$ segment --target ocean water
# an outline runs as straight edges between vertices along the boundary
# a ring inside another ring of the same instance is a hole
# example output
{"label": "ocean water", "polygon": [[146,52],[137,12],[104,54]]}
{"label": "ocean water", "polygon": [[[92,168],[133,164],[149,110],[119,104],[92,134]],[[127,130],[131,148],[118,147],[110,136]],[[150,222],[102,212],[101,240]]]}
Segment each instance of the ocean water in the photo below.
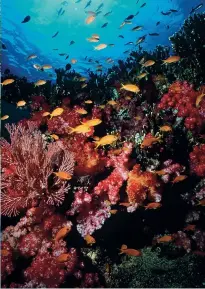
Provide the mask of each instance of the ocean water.
{"label": "ocean water", "polygon": [[[140,45],[147,50],[152,50],[158,45],[170,45],[169,37],[179,30],[184,21],[190,13],[191,9],[201,3],[205,0],[153,0],[91,0],[89,6],[85,8],[89,1],[87,0],[69,0],[65,1],[61,0],[2,0],[2,41],[6,48],[2,52],[2,71],[7,68],[15,75],[27,77],[29,81],[37,81],[39,78],[55,80],[54,68],[62,68],[74,58],[78,62],[71,65],[75,70],[83,75],[87,75],[88,69],[95,71],[97,64],[93,61],[97,60],[103,66],[103,71],[112,66],[104,61],[108,58],[112,58],[115,62],[120,59],[125,59],[129,55],[124,51],[136,49],[136,40],[143,35],[147,35],[145,42]],[[53,69],[42,73],[34,68],[32,64],[48,64],[52,65]],[[85,11],[100,12],[91,24],[86,24],[85,20],[89,15]],[[100,51],[94,50],[94,46],[102,43],[107,44],[114,44],[114,47],[108,47]],[[93,34],[100,34],[100,41],[97,43],[91,43],[86,40]],[[119,27],[129,15],[134,15],[138,13],[131,21],[133,23],[124,25],[121,29]],[[142,30],[134,32],[130,30],[137,25],[144,26]],[[164,15],[160,12],[167,12],[171,9],[178,10],[168,15]],[[27,57],[32,54],[36,54],[37,58],[28,61]],[[21,23],[28,14],[32,18],[26,23]],[[150,36],[149,33],[158,33],[158,36]],[[124,45],[129,42],[134,42],[134,44],[128,45]],[[108,23],[106,27],[102,28],[104,23]],[[205,6],[197,11],[202,12]],[[71,40],[76,43],[70,45]],[[107,16],[104,15],[109,12],[112,12]],[[52,37],[57,33],[57,37]],[[65,59],[68,54],[69,59]],[[161,24],[156,25],[157,21]],[[66,53],[63,56],[58,55]],[[92,62],[88,61],[92,58]]]}

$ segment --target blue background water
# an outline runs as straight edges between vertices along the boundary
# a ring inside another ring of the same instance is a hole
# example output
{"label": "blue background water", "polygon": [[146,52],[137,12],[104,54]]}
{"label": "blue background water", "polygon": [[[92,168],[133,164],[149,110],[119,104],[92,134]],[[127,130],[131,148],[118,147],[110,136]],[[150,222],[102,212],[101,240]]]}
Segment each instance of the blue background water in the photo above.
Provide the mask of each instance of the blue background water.
{"label": "blue background water", "polygon": [[[110,56],[113,60],[124,59],[128,56],[122,52],[128,49],[132,50],[133,46],[125,46],[125,43],[131,41],[135,42],[139,37],[149,33],[157,32],[161,35],[157,37],[148,36],[142,45],[144,49],[152,50],[157,44],[170,45],[169,37],[178,30],[189,14],[191,9],[200,3],[204,3],[204,0],[141,0],[136,4],[137,0],[92,0],[91,5],[86,9],[84,9],[88,0],[82,0],[78,4],[76,0],[2,0],[2,39],[8,50],[3,50],[2,57],[2,72],[5,68],[9,68],[11,72],[20,76],[25,76],[31,81],[36,81],[40,79],[55,79],[55,74],[53,70],[49,70],[45,72],[37,71],[32,64],[50,64],[55,68],[64,67],[72,58],[76,58],[78,62],[72,67],[78,72],[85,74],[88,68],[95,70],[97,65],[96,63],[89,63],[88,59],[99,60],[105,69],[111,66],[104,61]],[[103,2],[102,13],[97,16],[94,22],[89,25],[85,25],[85,20],[88,15],[84,11],[94,11]],[[125,18],[131,14],[136,14],[139,10],[139,14],[132,19],[132,25],[126,25],[121,29],[118,28]],[[109,47],[100,51],[95,51],[93,47],[101,43],[114,43],[115,47]],[[100,35],[100,42],[96,43],[90,43],[85,39],[91,36],[94,32]],[[161,11],[167,12],[170,9],[175,9],[179,11],[168,16],[162,16]],[[134,32],[130,30],[137,25],[144,26],[143,30]],[[22,24],[21,22],[27,15],[31,15],[31,20],[27,23]],[[27,61],[27,57],[31,54],[37,54],[38,58]],[[64,56],[59,56],[59,53],[66,53],[70,55],[67,61]],[[62,8],[66,11],[62,16],[58,16],[58,11]],[[113,12],[105,18],[104,14],[111,11]],[[101,28],[102,25],[108,21],[107,27]],[[51,37],[59,30],[59,34],[54,38]],[[71,40],[75,41],[75,44],[68,46]],[[142,8],[139,7],[146,2],[146,6]],[[161,21],[160,25],[156,26],[157,21]],[[124,36],[124,39],[118,37],[120,34]],[[204,11],[204,7],[197,12]],[[58,48],[58,51],[54,51],[53,48]],[[48,76],[51,72],[53,77]],[[85,56],[89,57],[85,60]]]}

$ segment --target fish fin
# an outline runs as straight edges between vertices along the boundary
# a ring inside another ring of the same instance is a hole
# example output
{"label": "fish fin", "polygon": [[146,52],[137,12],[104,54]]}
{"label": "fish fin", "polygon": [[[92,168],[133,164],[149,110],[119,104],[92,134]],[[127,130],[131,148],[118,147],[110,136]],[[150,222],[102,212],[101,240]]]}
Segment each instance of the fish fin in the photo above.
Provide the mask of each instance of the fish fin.
{"label": "fish fin", "polygon": [[71,133],[75,132],[75,128],[73,128],[69,126],[68,127],[70,130],[71,131],[67,134],[73,134]]}
{"label": "fish fin", "polygon": [[124,85],[122,84],[121,83],[122,87],[121,86],[120,90],[124,88]]}

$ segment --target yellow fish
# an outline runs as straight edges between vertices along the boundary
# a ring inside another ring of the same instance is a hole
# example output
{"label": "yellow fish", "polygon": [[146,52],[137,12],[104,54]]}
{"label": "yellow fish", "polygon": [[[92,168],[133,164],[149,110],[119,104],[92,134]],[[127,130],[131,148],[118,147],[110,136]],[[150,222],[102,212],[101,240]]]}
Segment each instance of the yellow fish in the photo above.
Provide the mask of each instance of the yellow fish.
{"label": "yellow fish", "polygon": [[17,107],[21,107],[26,105],[26,103],[23,99],[22,101],[17,102]]}
{"label": "yellow fish", "polygon": [[101,122],[102,124],[102,120],[98,119],[92,119],[90,120],[89,120],[83,123],[83,124],[87,125],[91,127],[99,125]]}
{"label": "yellow fish", "polygon": [[71,58],[71,63],[73,64],[77,63],[77,60],[73,58],[72,60]]}
{"label": "yellow fish", "polygon": [[93,100],[87,100],[83,103],[90,104],[94,103],[91,101]]}
{"label": "yellow fish", "polygon": [[201,93],[203,94],[198,95],[196,101],[196,107],[198,107],[202,99],[205,95],[205,93]]}
{"label": "yellow fish", "polygon": [[125,89],[124,90],[132,92],[137,93],[140,91],[139,87],[137,85],[129,84],[123,85],[123,83],[121,89]]}
{"label": "yellow fish", "polygon": [[82,115],[84,115],[88,113],[85,109],[81,108],[79,109],[77,109],[76,112]]}
{"label": "yellow fish", "polygon": [[59,171],[61,172],[54,172],[55,175],[62,180],[66,180],[64,181],[69,180],[73,177],[70,175],[70,174],[64,171]]}
{"label": "yellow fish", "polygon": [[101,140],[95,141],[95,142],[97,146],[95,147],[98,148],[100,146],[110,145],[118,139],[119,138],[115,135],[107,135],[101,138],[99,139]]}
{"label": "yellow fish", "polygon": [[107,102],[107,104],[112,105],[116,105],[118,103],[116,101],[112,100],[111,100]]}
{"label": "yellow fish", "polygon": [[1,120],[5,120],[9,118],[9,115],[4,115],[2,118],[1,116]]}
{"label": "yellow fish", "polygon": [[79,134],[82,133],[87,133],[91,131],[91,129],[88,125],[82,124],[74,128],[70,127],[68,128],[72,131],[69,132],[69,134],[74,133],[74,132]]}
{"label": "yellow fish", "polygon": [[51,69],[53,67],[50,65],[43,65],[42,67],[44,70]]}
{"label": "yellow fish", "polygon": [[95,43],[93,42],[99,42],[99,38],[89,37],[91,38],[87,38],[87,41]]}
{"label": "yellow fish", "polygon": [[53,111],[50,115],[51,116],[50,119],[55,116],[59,116],[63,113],[64,109],[62,108],[57,108],[54,110]]}
{"label": "yellow fish", "polygon": [[35,86],[40,86],[46,84],[46,81],[44,80],[38,80],[35,84]]}
{"label": "yellow fish", "polygon": [[8,79],[4,80],[2,83],[1,82],[2,86],[11,84],[16,80],[12,79]]}
{"label": "yellow fish", "polygon": [[107,46],[107,44],[99,44],[99,45],[94,47],[94,50],[101,50],[106,48]]}

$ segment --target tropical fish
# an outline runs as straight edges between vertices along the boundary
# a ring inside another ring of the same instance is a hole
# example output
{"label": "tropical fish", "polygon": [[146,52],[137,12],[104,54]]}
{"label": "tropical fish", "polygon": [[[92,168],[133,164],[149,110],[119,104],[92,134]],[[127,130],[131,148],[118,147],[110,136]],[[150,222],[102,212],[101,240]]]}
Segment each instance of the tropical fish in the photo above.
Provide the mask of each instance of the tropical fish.
{"label": "tropical fish", "polygon": [[126,245],[122,245],[120,251],[119,255],[120,254],[125,254],[129,256],[133,256],[138,257],[142,255],[141,251],[140,250],[132,249],[128,249]]}
{"label": "tropical fish", "polygon": [[114,210],[110,210],[111,215],[112,214],[115,214],[119,211],[116,209],[112,209]]}
{"label": "tropical fish", "polygon": [[129,84],[123,85],[123,83],[121,89],[125,89],[124,90],[136,93],[138,93],[140,90],[138,86],[133,84]]}
{"label": "tropical fish", "polygon": [[197,205],[205,206],[205,198],[203,198],[203,199],[199,201]]}
{"label": "tropical fish", "polygon": [[124,19],[126,20],[130,20],[134,18],[136,16],[134,15],[130,15],[126,18]]}
{"label": "tropical fish", "polygon": [[118,204],[125,207],[130,207],[131,205],[131,203],[125,202],[123,202],[121,203]]}
{"label": "tropical fish", "polygon": [[167,16],[171,14],[171,12],[170,11],[166,12],[163,12],[162,10],[161,14],[165,16]]}
{"label": "tropical fish", "polygon": [[116,105],[118,103],[116,101],[112,100],[111,100],[107,102],[107,104],[112,105]]}
{"label": "tropical fish", "polygon": [[1,117],[1,120],[5,120],[9,118],[9,115],[5,115]]}
{"label": "tropical fish", "polygon": [[153,60],[149,60],[142,64],[143,67],[149,67],[155,64],[155,61]]}
{"label": "tropical fish", "polygon": [[151,203],[150,203],[144,207],[146,208],[144,209],[156,209],[161,207],[161,203],[153,202]]}
{"label": "tropical fish", "polygon": [[16,80],[13,79],[8,79],[4,80],[1,84],[3,86],[11,84]]}
{"label": "tropical fish", "polygon": [[58,31],[51,37],[54,38],[59,34],[59,31]]}
{"label": "tropical fish", "polygon": [[200,4],[193,8],[192,9],[190,13],[191,14],[199,9],[203,6],[203,3]]}
{"label": "tropical fish", "polygon": [[157,33],[149,33],[150,36],[159,36],[161,34]]}
{"label": "tropical fish", "polygon": [[58,12],[58,17],[60,15],[63,9],[62,7],[61,7]]}
{"label": "tropical fish", "polygon": [[61,239],[62,239],[67,236],[67,235],[71,230],[71,226],[66,226],[62,228],[57,232],[57,233],[54,239],[55,239],[55,242],[57,242]]}
{"label": "tropical fish", "polygon": [[67,54],[65,53],[60,53],[59,56],[65,56]]}
{"label": "tropical fish", "polygon": [[47,64],[43,65],[42,64],[42,69],[46,70],[51,69],[52,69],[52,66]]}
{"label": "tropical fish", "polygon": [[143,149],[147,147],[149,147],[153,144],[157,142],[160,142],[161,138],[159,137],[152,137],[148,138],[144,138],[144,139],[140,146],[141,148],[142,149]]}
{"label": "tropical fish", "polygon": [[104,23],[101,27],[101,28],[105,28],[108,24],[108,22]]}
{"label": "tropical fish", "polygon": [[60,15],[61,17],[65,12],[65,11],[64,9]]}
{"label": "tropical fish", "polygon": [[102,120],[98,119],[93,119],[89,120],[82,123],[89,126],[89,127],[93,127],[98,125],[102,123]]}
{"label": "tropical fish", "polygon": [[195,231],[196,227],[197,226],[193,224],[189,224],[182,230],[187,231]]}
{"label": "tropical fish", "polygon": [[144,41],[146,37],[147,36],[142,36],[141,38],[140,36],[136,42],[136,44],[140,44],[140,43],[144,42]]}
{"label": "tropical fish", "polygon": [[90,0],[90,2],[89,0],[84,8],[85,9],[90,6],[92,1]]}
{"label": "tropical fish", "polygon": [[169,242],[173,240],[173,237],[170,235],[165,235],[165,236],[158,238],[157,237],[157,242],[160,243],[164,243]]}
{"label": "tropical fish", "polygon": [[91,100],[87,100],[83,102],[86,104],[92,104],[94,102]]}
{"label": "tropical fish", "polygon": [[171,132],[172,131],[172,127],[168,125],[165,125],[160,127],[160,131],[165,132]]}
{"label": "tropical fish", "polygon": [[162,61],[165,63],[163,64],[167,63],[168,64],[172,63],[177,62],[180,60],[180,56],[171,56],[166,59]]}
{"label": "tropical fish", "polygon": [[34,59],[38,56],[34,54],[33,54],[29,56],[28,55],[27,60]]}
{"label": "tropical fish", "polygon": [[101,140],[95,141],[96,146],[97,144],[96,148],[98,148],[100,146],[110,145],[114,142],[117,141],[118,137],[115,135],[107,135],[101,138],[99,139]]}
{"label": "tropical fish", "polygon": [[160,23],[160,22],[159,20],[156,24],[157,27]]}
{"label": "tropical fish", "polygon": [[94,50],[101,50],[106,48],[107,46],[107,44],[99,44],[99,45],[94,47]]}
{"label": "tropical fish", "polygon": [[135,26],[135,27],[130,30],[133,31],[138,31],[142,29],[144,27],[142,26]]}
{"label": "tropical fish", "polygon": [[109,13],[108,11],[105,15],[104,13],[104,17],[105,17],[111,14],[112,12],[111,10]]}
{"label": "tropical fish", "polygon": [[95,20],[95,16],[91,15],[87,17],[85,21],[86,24],[90,24]]}
{"label": "tropical fish", "polygon": [[178,12],[178,10],[174,9],[172,9],[168,10],[174,13]]}
{"label": "tropical fish", "polygon": [[77,59],[73,58],[72,60],[71,58],[71,63],[73,64],[77,63]]}
{"label": "tropical fish", "polygon": [[41,66],[37,64],[34,64],[33,67],[38,70],[41,70]]}
{"label": "tropical fish", "polygon": [[26,23],[30,21],[31,18],[28,14],[28,17],[27,15],[21,23]]}
{"label": "tropical fish", "polygon": [[59,140],[59,136],[58,136],[55,134],[51,134],[50,136],[55,140]]}
{"label": "tropical fish", "polygon": [[69,56],[68,54],[65,59],[66,61],[69,57]]}
{"label": "tropical fish", "polygon": [[76,42],[72,40],[72,42],[71,40],[69,45],[72,45]]}
{"label": "tropical fish", "polygon": [[196,106],[197,108],[205,95],[205,93],[201,93],[203,94],[198,95],[196,99]]}
{"label": "tropical fish", "polygon": [[1,252],[1,256],[7,257],[5,256],[8,256],[10,254],[8,250],[4,249],[2,249]]}
{"label": "tropical fish", "polygon": [[124,36],[122,35],[117,36],[120,38],[124,38]]}
{"label": "tropical fish", "polygon": [[182,181],[186,179],[188,177],[185,175],[179,175],[177,176],[176,176],[172,182],[173,183],[177,183]]}
{"label": "tropical fish", "polygon": [[81,88],[83,88],[87,87],[87,83],[85,83],[81,85]]}
{"label": "tropical fish", "polygon": [[41,115],[44,117],[50,115],[50,113],[49,112],[45,112]]}
{"label": "tropical fish", "polygon": [[63,113],[64,109],[62,108],[58,108],[54,109],[50,115],[50,119],[52,119],[54,117],[59,116]]}
{"label": "tropical fish", "polygon": [[93,42],[99,42],[99,38],[91,37],[86,39],[88,40],[86,41]]}
{"label": "tropical fish", "polygon": [[97,11],[101,9],[104,5],[105,4],[101,3],[96,10]]}
{"label": "tropical fish", "polygon": [[70,180],[72,177],[69,173],[64,171],[59,171],[61,172],[52,172],[60,179],[66,181],[66,180]]}
{"label": "tropical fish", "polygon": [[82,115],[84,115],[88,113],[85,109],[81,108],[79,109],[77,109],[76,112]]}
{"label": "tropical fish", "polygon": [[91,131],[91,129],[88,125],[82,124],[75,127],[76,128],[69,127],[70,131],[69,134],[76,133],[78,134],[82,133],[84,133],[82,134],[87,133]]}
{"label": "tropical fish", "polygon": [[35,86],[40,86],[46,84],[46,81],[44,80],[38,80],[35,84]]}
{"label": "tropical fish", "polygon": [[144,3],[139,7],[142,8],[146,6],[146,3]]}
{"label": "tropical fish", "polygon": [[86,240],[87,245],[94,245],[92,244],[96,243],[96,241],[94,237],[90,235],[87,234],[84,238],[85,242]]}
{"label": "tropical fish", "polygon": [[145,72],[140,74],[136,77],[139,79],[141,79],[147,76],[147,73]]}
{"label": "tropical fish", "polygon": [[60,255],[56,258],[56,260],[58,263],[62,263],[66,262],[70,259],[71,255],[67,253],[64,253]]}
{"label": "tropical fish", "polygon": [[18,101],[17,103],[17,107],[21,107],[26,105],[26,103],[23,99],[22,101]]}
{"label": "tropical fish", "polygon": [[113,47],[116,45],[114,44],[108,44],[108,46]]}

